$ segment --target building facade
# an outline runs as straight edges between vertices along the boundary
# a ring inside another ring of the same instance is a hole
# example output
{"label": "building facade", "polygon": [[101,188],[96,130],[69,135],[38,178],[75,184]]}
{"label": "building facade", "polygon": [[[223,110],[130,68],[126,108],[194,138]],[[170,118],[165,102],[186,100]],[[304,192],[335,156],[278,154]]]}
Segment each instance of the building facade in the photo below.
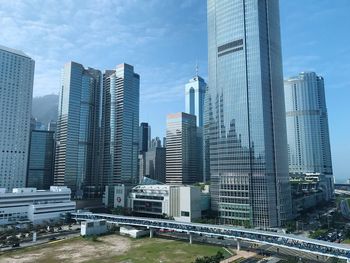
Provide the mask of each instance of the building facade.
{"label": "building facade", "polygon": [[202,212],[207,211],[209,207],[207,202],[201,202],[207,198],[206,194],[201,193],[200,187],[177,185],[139,185],[134,187],[130,193],[128,199],[128,205],[134,213],[144,216],[151,217],[170,217],[177,221],[189,222],[201,218]]}
{"label": "building facade", "polygon": [[170,114],[167,117],[166,144],[166,184],[193,184],[200,181],[198,159],[197,129],[196,124],[196,116],[181,112],[180,113]]}
{"label": "building facade", "polygon": [[[333,184],[333,177],[330,144],[328,124],[328,117],[325,96],[324,83],[324,79],[313,72],[303,72],[297,76],[285,80],[284,85],[284,89],[286,109],[287,134],[289,158],[289,172],[292,177],[299,176],[304,176],[308,173],[318,173],[324,176],[324,180],[329,181]],[[330,187],[327,200],[333,197],[334,187]]]}
{"label": "building facade", "polygon": [[166,183],[166,148],[162,147],[154,147],[152,148],[151,148],[146,152],[144,156],[145,168],[144,177],[150,178],[150,179],[158,181],[162,183]]}
{"label": "building facade", "polygon": [[35,188],[15,188],[10,192],[6,192],[5,189],[0,189],[0,225],[11,224],[15,224],[22,221],[30,221],[35,224],[39,224],[51,220],[59,220],[66,213],[75,212],[76,204],[75,202],[71,201],[71,193],[70,189],[64,186],[60,187],[51,185],[50,190],[38,190]]}
{"label": "building facade", "polygon": [[30,134],[30,141],[29,154],[28,169],[26,187],[32,187],[37,188],[41,190],[48,190],[54,181],[54,155],[55,151],[54,132],[48,131],[41,131],[33,130]]}
{"label": "building facade", "polygon": [[59,100],[58,117],[56,139],[57,142],[55,160],[54,179],[55,185],[67,185],[72,191],[73,196],[78,199],[96,195],[98,183],[98,166],[99,142],[101,86],[102,76],[100,71],[90,68],[85,69],[84,66],[75,62],[69,62],[64,67],[62,71],[60,96]]}
{"label": "building facade", "polygon": [[115,70],[109,70],[104,73],[103,80],[103,101],[102,124],[102,132],[101,143],[103,150],[101,173],[101,182],[102,186],[111,186],[121,184],[128,188],[138,183],[139,127],[139,105],[140,79],[139,75],[134,72],[133,66],[126,64],[119,64]]}
{"label": "building facade", "polygon": [[212,209],[217,211],[223,223],[268,227],[275,227],[281,225],[290,218],[291,208],[291,196],[288,173],[288,163],[286,130],[284,106],[283,80],[280,35],[279,8],[279,0],[233,0],[229,1],[213,0],[208,0],[207,4],[208,20],[208,60],[209,75],[208,90],[206,94],[205,135],[205,140],[208,144],[210,177],[212,198]]}
{"label": "building facade", "polygon": [[21,51],[14,50],[0,45],[0,137],[0,187],[10,189],[17,187],[24,187],[26,182],[27,167],[28,161],[29,139],[32,97],[33,87],[34,69],[35,61]]}

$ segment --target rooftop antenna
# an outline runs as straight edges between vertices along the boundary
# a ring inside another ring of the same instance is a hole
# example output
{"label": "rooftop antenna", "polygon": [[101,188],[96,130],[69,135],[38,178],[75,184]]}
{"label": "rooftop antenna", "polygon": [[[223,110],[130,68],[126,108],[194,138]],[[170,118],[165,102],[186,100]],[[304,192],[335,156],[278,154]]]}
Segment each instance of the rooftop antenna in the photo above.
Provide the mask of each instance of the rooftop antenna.
{"label": "rooftop antenna", "polygon": [[198,77],[198,70],[199,68],[198,63],[198,59],[196,62],[196,69],[195,67],[196,73],[196,77]]}

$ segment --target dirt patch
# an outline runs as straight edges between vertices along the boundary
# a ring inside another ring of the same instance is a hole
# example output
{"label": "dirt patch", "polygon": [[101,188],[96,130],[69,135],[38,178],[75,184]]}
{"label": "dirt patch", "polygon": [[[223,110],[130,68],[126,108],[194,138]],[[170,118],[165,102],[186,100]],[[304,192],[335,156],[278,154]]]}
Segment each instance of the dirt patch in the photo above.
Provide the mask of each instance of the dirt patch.
{"label": "dirt patch", "polygon": [[79,239],[73,242],[63,243],[59,246],[55,246],[42,248],[38,248],[35,252],[24,252],[18,251],[18,254],[12,254],[0,258],[0,263],[21,263],[40,262],[44,262],[45,258],[49,258],[53,262],[65,262],[80,263],[89,260],[96,260],[108,256],[110,257],[120,255],[128,251],[131,246],[131,241],[127,238],[115,235],[111,235],[107,236],[101,237],[96,242],[88,240]]}

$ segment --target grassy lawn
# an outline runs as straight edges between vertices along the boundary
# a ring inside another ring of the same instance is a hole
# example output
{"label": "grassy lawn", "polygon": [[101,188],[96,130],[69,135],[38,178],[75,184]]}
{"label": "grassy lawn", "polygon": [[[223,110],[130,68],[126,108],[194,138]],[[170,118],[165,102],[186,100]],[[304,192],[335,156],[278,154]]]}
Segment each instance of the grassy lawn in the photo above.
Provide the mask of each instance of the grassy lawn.
{"label": "grassy lawn", "polygon": [[119,256],[114,257],[113,260],[106,262],[128,262],[133,263],[156,262],[164,262],[162,263],[171,262],[192,262],[198,257],[215,255],[220,250],[226,257],[228,254],[225,250],[220,247],[213,246],[201,244],[190,244],[183,241],[179,241],[159,239],[145,239],[135,241],[134,249],[129,250],[126,254]]}
{"label": "grassy lawn", "polygon": [[217,246],[201,244],[190,244],[184,241],[180,241],[155,238],[148,238],[134,239],[123,237],[116,235],[111,235],[98,238],[98,242],[90,239],[76,238],[60,241],[55,241],[50,244],[13,251],[0,254],[0,262],[19,263],[35,262],[40,263],[87,262],[92,263],[96,262],[101,263],[117,262],[132,263],[150,263],[155,262],[170,263],[184,262],[189,263],[194,261],[197,257],[210,256],[214,255],[220,250],[226,258],[230,255],[222,248]]}
{"label": "grassy lawn", "polygon": [[350,239],[345,239],[342,243],[346,244],[350,244]]}

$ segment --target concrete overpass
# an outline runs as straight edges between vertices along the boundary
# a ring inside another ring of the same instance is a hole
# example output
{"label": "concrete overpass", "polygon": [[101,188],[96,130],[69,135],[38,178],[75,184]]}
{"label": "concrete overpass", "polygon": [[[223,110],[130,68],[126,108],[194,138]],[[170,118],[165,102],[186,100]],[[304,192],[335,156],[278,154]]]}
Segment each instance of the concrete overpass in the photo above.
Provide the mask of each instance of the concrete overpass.
{"label": "concrete overpass", "polygon": [[335,194],[338,195],[350,195],[350,191],[346,190],[335,189]]}
{"label": "concrete overpass", "polygon": [[240,241],[245,241],[271,245],[319,255],[338,258],[347,260],[348,263],[350,263],[350,246],[318,240],[292,235],[249,229],[220,225],[214,225],[193,223],[181,222],[170,220],[136,217],[131,217],[107,214],[102,214],[86,212],[81,213],[72,213],[72,219],[79,221],[93,219],[105,219],[107,222],[119,225],[124,225],[145,227],[150,229],[150,237],[153,237],[154,230],[159,229],[188,233],[191,244],[193,235],[202,235],[214,237],[221,237],[227,239],[233,239],[237,241],[237,248],[239,251],[240,245]]}

